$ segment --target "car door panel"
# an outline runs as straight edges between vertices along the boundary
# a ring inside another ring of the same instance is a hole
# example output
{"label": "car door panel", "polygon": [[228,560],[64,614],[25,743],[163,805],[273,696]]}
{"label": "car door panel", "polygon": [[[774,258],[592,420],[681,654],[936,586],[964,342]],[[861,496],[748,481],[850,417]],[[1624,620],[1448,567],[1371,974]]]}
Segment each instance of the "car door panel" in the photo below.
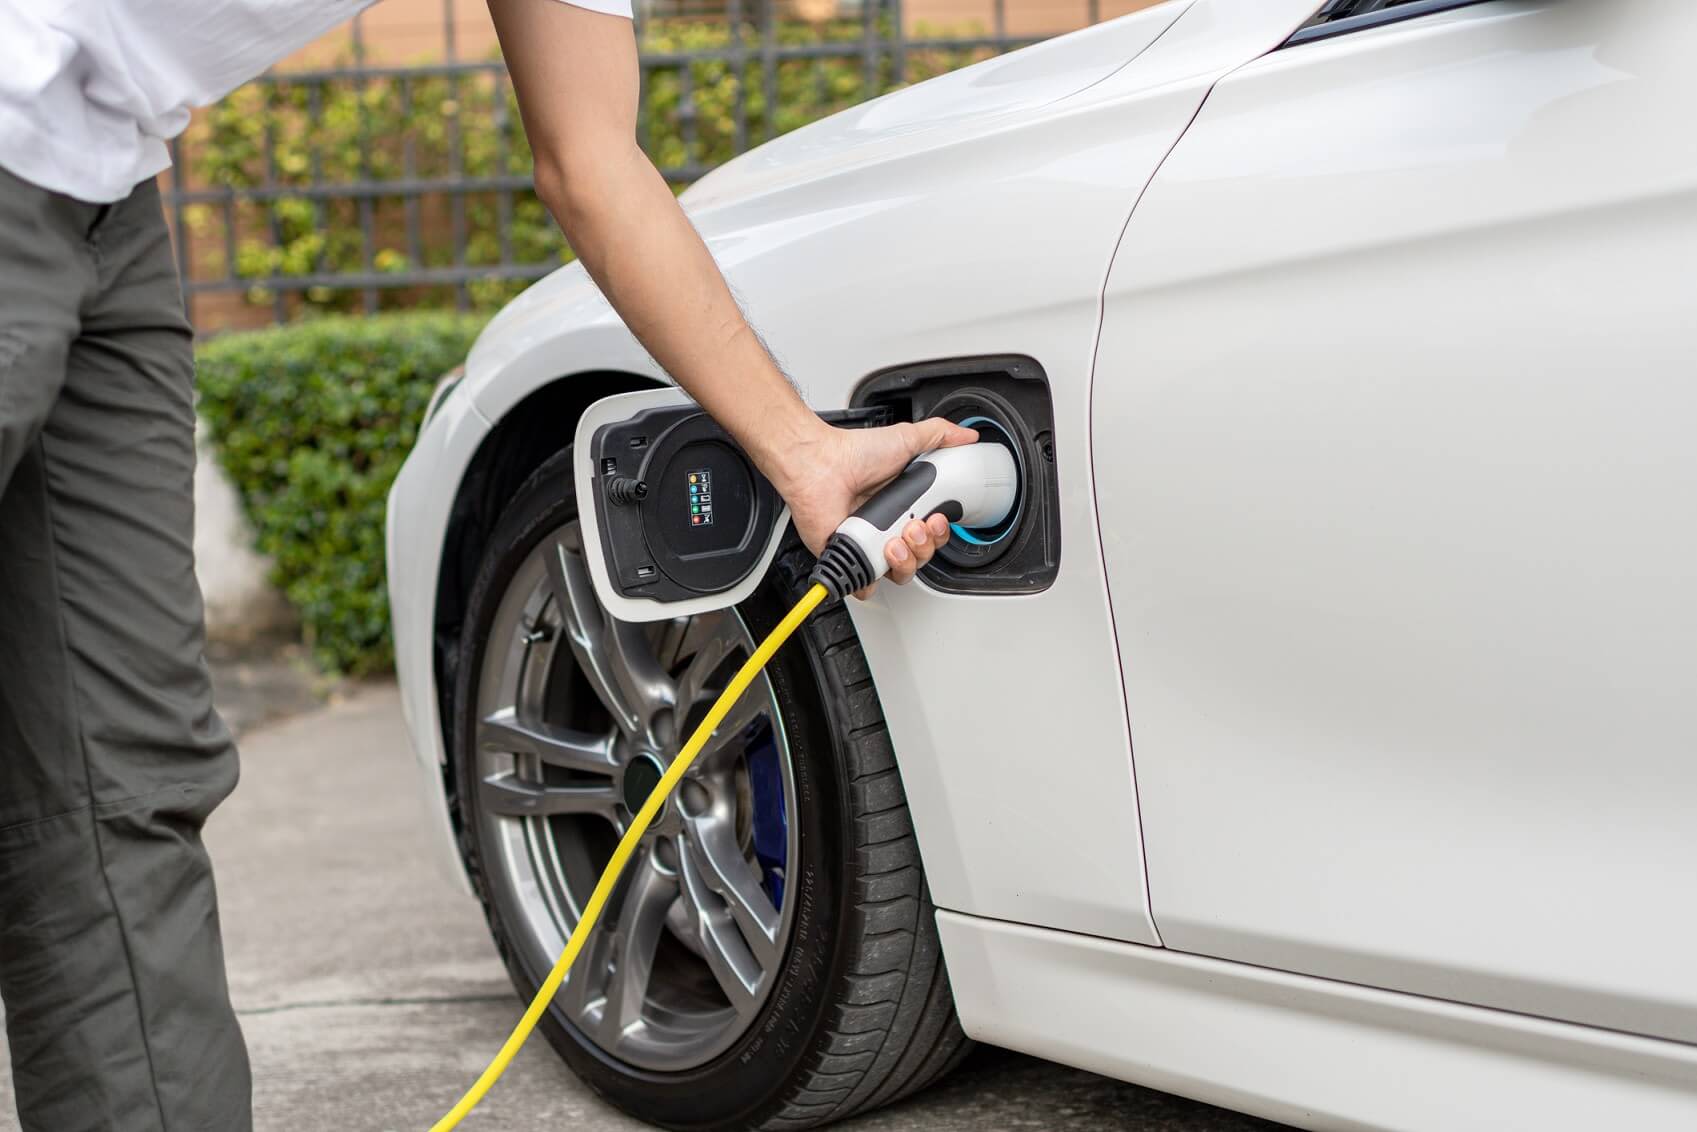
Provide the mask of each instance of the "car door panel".
{"label": "car door panel", "polygon": [[1686,59],[1697,36],[1697,7],[1667,0],[1488,3],[1278,51],[1222,80],[1141,199],[1111,269],[1092,392],[1093,466],[1132,731],[1153,918],[1170,948],[1687,1041],[1697,1040],[1697,902],[1697,758],[1697,450],[1690,438],[1697,402],[1697,74]]}

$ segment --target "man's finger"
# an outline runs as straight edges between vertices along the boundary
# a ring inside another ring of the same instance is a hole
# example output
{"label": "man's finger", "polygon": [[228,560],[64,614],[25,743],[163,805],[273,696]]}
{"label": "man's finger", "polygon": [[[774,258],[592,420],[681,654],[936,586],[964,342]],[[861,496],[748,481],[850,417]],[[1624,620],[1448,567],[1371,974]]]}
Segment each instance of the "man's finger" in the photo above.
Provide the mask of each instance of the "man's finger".
{"label": "man's finger", "polygon": [[904,426],[904,434],[912,457],[935,449],[973,443],[979,438],[974,430],[966,428],[944,418],[929,418]]}
{"label": "man's finger", "polygon": [[905,539],[898,538],[890,540],[885,549],[885,556],[889,569],[888,578],[896,584],[904,584],[911,579],[917,567],[913,553]]}
{"label": "man's finger", "polygon": [[903,531],[903,540],[914,556],[916,569],[927,562],[934,550],[932,535],[927,523],[917,520],[908,522]]}

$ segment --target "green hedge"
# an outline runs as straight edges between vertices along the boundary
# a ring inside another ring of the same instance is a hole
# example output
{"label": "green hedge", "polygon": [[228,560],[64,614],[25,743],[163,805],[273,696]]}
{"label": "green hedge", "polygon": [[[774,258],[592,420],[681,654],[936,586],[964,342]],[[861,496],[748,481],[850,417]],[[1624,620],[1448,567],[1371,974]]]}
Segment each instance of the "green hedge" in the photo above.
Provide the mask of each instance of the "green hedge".
{"label": "green hedge", "polygon": [[259,549],[275,561],[274,581],[299,610],[307,642],[326,669],[357,675],[388,670],[393,660],[385,576],[385,498],[414,441],[436,379],[463,361],[484,320],[479,316],[442,313],[412,313],[363,317],[328,316],[285,327],[221,336],[198,348],[199,408],[257,533]]}

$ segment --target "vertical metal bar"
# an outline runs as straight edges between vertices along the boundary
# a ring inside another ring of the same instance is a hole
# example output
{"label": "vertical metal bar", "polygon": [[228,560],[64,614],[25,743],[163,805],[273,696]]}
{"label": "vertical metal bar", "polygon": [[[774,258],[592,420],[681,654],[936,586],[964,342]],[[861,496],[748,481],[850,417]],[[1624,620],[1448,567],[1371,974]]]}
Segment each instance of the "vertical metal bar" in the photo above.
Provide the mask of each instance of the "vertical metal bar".
{"label": "vertical metal bar", "polygon": [[684,150],[684,166],[694,166],[698,149],[697,138],[697,110],[694,99],[693,64],[686,59],[679,68],[679,101],[678,114]]}
{"label": "vertical metal bar", "polygon": [[813,60],[812,69],[814,96],[817,104],[816,113],[823,114],[831,104],[832,97],[829,85],[829,74],[827,66],[827,60],[823,55]]}
{"label": "vertical metal bar", "polygon": [[[315,187],[324,183],[321,143],[323,114],[323,83],[315,82],[308,87],[308,113],[309,121],[308,142],[310,161],[311,182]],[[323,198],[313,197],[312,208],[315,230],[320,233],[326,232],[325,207]],[[329,242],[326,238],[321,244],[312,269],[314,273],[324,273]]]}
{"label": "vertical metal bar", "polygon": [[225,250],[225,280],[231,284],[233,290],[238,283],[238,251],[237,228],[238,223],[236,208],[237,198],[234,190],[227,190],[223,205],[224,238]]}
{"label": "vertical metal bar", "polygon": [[185,208],[182,202],[182,195],[186,188],[185,181],[187,174],[179,137],[171,139],[169,147],[172,166],[171,177],[171,193],[174,222],[175,252],[179,276],[179,284],[185,300],[185,313],[193,325],[193,299],[187,287],[192,268]]}
{"label": "vertical metal bar", "polygon": [[[509,136],[510,123],[507,107],[505,84],[505,72],[496,72],[493,77],[493,99],[492,112],[496,146],[496,176],[505,177],[509,172]],[[510,189],[497,190],[497,218],[500,264],[504,267],[514,262],[511,235],[514,206],[514,192]]]}
{"label": "vertical metal bar", "polygon": [[863,85],[861,95],[862,99],[874,98],[878,92],[878,44],[876,34],[877,0],[862,0],[862,23]]}
{"label": "vertical metal bar", "polygon": [[[279,87],[276,82],[266,84],[265,122],[263,135],[266,185],[273,188],[277,186],[276,142],[274,104]],[[277,211],[278,202],[274,199],[266,204],[269,227],[273,247],[280,252],[283,246],[281,227]],[[288,311],[284,291],[273,289],[273,318],[276,323],[286,322]]]}
{"label": "vertical metal bar", "polygon": [[[906,81],[906,52],[907,42],[902,0],[888,0],[892,21],[890,33],[892,38],[892,86],[902,86]],[[1090,0],[1095,4],[1097,0]]]}
{"label": "vertical metal bar", "polygon": [[777,110],[777,77],[775,52],[776,44],[775,12],[777,0],[759,0],[761,11],[761,61],[765,108],[764,119],[764,136],[767,141],[776,135]]}
{"label": "vertical metal bar", "polygon": [[1087,15],[1089,24],[1093,26],[1101,21],[1101,17],[1100,0],[1088,0],[1087,7]]}
{"label": "vertical metal bar", "polygon": [[998,50],[1005,51],[1006,47],[1005,41],[1007,37],[1006,14],[1006,0],[994,0],[994,33],[997,40],[1002,42],[998,43]]}
{"label": "vertical metal bar", "polygon": [[[370,155],[371,142],[368,110],[365,99],[366,81],[364,73],[366,62],[363,31],[363,14],[355,16],[352,25],[352,38],[356,75],[354,79],[360,148],[361,181],[369,182],[372,178]],[[368,277],[374,273],[375,207],[373,198],[363,195],[358,200],[363,270]],[[362,289],[362,307],[366,314],[376,313],[379,308],[379,292],[375,287],[367,286]]]}
{"label": "vertical metal bar", "polygon": [[[462,86],[460,73],[456,68],[448,71],[449,97],[455,112],[448,117],[447,130],[451,181],[461,181],[464,174],[464,141],[460,121]],[[449,189],[454,261],[455,267],[463,267],[466,262],[467,230],[464,194],[456,187]],[[445,60],[451,65],[457,62],[456,37],[454,21],[454,0],[443,0]],[[468,289],[463,279],[456,283],[456,309],[465,310],[470,306]]]}
{"label": "vertical metal bar", "polygon": [[747,71],[743,40],[743,13],[742,0],[728,0],[728,16],[730,43],[730,65],[735,83],[735,102],[733,110],[733,154],[742,154],[748,147]]}
{"label": "vertical metal bar", "polygon": [[[413,127],[413,107],[412,82],[404,76],[399,79],[399,101],[402,131],[402,162],[403,180],[413,182],[417,174],[415,133]],[[404,197],[405,223],[409,263],[412,270],[420,270],[425,266],[422,239],[420,194],[415,190],[409,188]]]}

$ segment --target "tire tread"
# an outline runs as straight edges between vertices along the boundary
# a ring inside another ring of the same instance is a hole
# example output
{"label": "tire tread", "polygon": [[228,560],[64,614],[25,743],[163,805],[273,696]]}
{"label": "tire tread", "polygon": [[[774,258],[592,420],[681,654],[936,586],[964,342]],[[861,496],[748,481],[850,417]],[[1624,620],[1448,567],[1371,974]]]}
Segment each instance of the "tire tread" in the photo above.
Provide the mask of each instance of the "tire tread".
{"label": "tire tread", "polygon": [[[774,1131],[808,1128],[860,1114],[921,1090],[955,1068],[973,1047],[958,1022],[942,954],[935,917],[898,765],[870,669],[846,608],[839,602],[821,608],[804,628],[827,671],[823,686],[837,698],[848,726],[841,734],[847,757],[852,843],[848,849],[854,926],[844,936],[857,941],[828,1022],[815,1051],[804,1063],[789,1097],[757,1127]],[[792,551],[778,565],[798,597],[805,578],[806,556]],[[851,1049],[856,1063],[845,1065],[844,1051]]]}

